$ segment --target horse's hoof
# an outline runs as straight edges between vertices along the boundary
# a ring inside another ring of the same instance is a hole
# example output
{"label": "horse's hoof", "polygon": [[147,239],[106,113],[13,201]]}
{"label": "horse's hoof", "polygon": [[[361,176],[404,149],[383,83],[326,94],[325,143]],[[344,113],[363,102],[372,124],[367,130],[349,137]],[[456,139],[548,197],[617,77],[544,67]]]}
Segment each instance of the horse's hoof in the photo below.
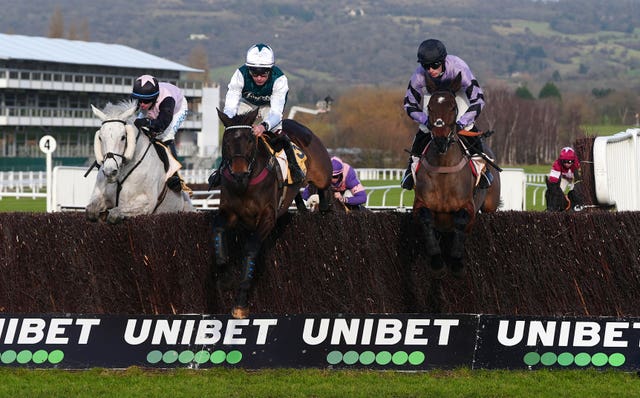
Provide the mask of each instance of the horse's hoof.
{"label": "horse's hoof", "polygon": [[248,317],[249,315],[249,307],[236,306],[232,309],[231,313],[232,317],[236,319],[244,319]]}

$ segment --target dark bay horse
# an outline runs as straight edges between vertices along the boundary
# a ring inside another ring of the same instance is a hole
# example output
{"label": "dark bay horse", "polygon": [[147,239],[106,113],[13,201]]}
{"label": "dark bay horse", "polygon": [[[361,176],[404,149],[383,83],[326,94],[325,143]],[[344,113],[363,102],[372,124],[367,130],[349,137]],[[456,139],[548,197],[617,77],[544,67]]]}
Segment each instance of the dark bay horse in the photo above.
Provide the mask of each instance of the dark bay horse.
{"label": "dark bay horse", "polygon": [[580,211],[587,207],[595,207],[593,206],[585,206],[583,196],[579,189],[582,185],[579,180],[575,185],[574,188],[565,194],[561,187],[561,180],[555,183],[551,182],[547,176],[545,180],[547,188],[545,192],[546,211],[559,212],[571,210],[576,211]]}
{"label": "dark bay horse", "polygon": [[[474,134],[470,132],[459,131],[456,122],[458,111],[455,94],[461,88],[461,75],[459,74],[447,88],[438,88],[432,79],[427,78],[427,89],[431,95],[427,107],[429,123],[432,139],[422,155],[416,173],[415,195],[413,211],[422,226],[425,233],[427,245],[426,249],[431,261],[431,267],[436,276],[442,276],[447,264],[455,276],[461,276],[463,272],[463,257],[466,234],[470,233],[478,212],[496,212],[500,201],[500,176],[498,170],[493,168],[493,182],[488,189],[476,189],[477,179],[472,170],[470,156],[461,141],[460,134]],[[493,153],[485,146],[487,155],[493,159]]]}
{"label": "dark bay horse", "polygon": [[284,131],[306,156],[306,181],[299,184],[287,185],[278,174],[280,169],[270,147],[266,143],[266,135],[260,138],[255,137],[252,132],[252,126],[258,114],[257,109],[249,113],[230,118],[218,109],[219,117],[225,127],[222,142],[222,156],[224,165],[221,169],[222,174],[220,207],[214,221],[214,238],[215,260],[218,267],[221,271],[229,259],[227,248],[227,232],[231,229],[239,227],[247,232],[248,236],[243,249],[243,275],[236,297],[232,315],[236,318],[246,318],[249,313],[248,296],[256,270],[256,261],[262,244],[276,225],[277,218],[285,214],[295,197],[296,207],[301,211],[307,211],[300,194],[300,188],[307,182],[319,191],[321,211],[328,211],[330,206],[329,201],[332,166],[328,152],[317,136],[304,126],[292,120],[284,119],[282,126]]}

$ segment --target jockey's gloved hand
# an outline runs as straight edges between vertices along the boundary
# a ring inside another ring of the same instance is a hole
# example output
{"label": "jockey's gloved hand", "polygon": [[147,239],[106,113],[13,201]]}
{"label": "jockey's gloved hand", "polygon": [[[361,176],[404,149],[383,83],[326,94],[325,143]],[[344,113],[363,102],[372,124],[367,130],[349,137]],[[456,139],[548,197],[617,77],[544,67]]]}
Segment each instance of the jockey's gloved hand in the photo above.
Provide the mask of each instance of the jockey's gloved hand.
{"label": "jockey's gloved hand", "polygon": [[151,120],[147,118],[139,118],[134,121],[134,125],[140,130],[144,130],[146,132],[150,132]]}

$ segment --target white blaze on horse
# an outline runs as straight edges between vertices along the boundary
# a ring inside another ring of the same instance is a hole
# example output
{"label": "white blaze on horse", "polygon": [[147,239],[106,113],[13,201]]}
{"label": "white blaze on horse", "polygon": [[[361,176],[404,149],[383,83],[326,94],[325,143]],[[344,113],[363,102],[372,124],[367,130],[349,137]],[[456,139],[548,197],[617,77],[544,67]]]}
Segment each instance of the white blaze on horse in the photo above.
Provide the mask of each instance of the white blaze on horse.
{"label": "white blaze on horse", "polygon": [[189,196],[186,191],[174,192],[166,186],[167,177],[171,176],[181,167],[179,162],[169,155],[167,166],[159,156],[150,138],[138,131],[132,123],[137,107],[135,101],[123,101],[117,104],[108,103],[102,111],[91,104],[94,113],[103,123],[95,135],[94,148],[97,163],[100,167],[95,186],[89,203],[86,208],[86,217],[93,222],[103,217],[110,223],[117,223],[128,217],[147,214],[186,211],[195,211]]}

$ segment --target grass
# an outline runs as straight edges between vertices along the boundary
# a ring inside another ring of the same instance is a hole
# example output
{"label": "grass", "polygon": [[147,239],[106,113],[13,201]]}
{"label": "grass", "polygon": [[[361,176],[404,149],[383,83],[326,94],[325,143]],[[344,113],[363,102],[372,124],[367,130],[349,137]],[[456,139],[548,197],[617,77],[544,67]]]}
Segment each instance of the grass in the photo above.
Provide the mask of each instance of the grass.
{"label": "grass", "polygon": [[43,198],[35,198],[37,199],[27,198],[3,197],[0,201],[0,212],[36,212],[41,213],[46,211],[46,200]]}
{"label": "grass", "polygon": [[12,369],[0,369],[0,396],[61,397],[202,397],[459,397],[596,397],[627,397],[640,395],[640,383],[636,374],[619,371],[570,370],[505,371],[460,369],[451,371],[443,370],[415,373],[370,371],[311,369],[302,370],[284,369],[273,369],[250,371],[241,369],[177,370],[143,370],[135,367],[124,370],[107,370],[99,368],[81,371]]}

